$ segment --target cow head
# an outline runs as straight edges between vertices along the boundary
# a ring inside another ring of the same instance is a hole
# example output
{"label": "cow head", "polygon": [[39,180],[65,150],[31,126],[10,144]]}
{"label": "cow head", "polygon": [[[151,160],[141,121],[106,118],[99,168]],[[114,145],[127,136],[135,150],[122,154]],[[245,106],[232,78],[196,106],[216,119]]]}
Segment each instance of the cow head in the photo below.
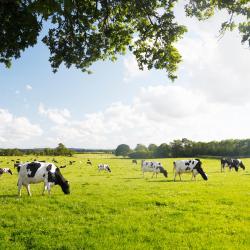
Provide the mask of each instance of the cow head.
{"label": "cow head", "polygon": [[168,175],[168,174],[166,170],[161,166],[157,168],[161,169],[160,170],[160,174],[161,172],[167,179]]}
{"label": "cow head", "polygon": [[245,167],[243,163],[241,161],[239,165],[244,171],[245,169]]}
{"label": "cow head", "polygon": [[60,185],[62,190],[64,193],[65,194],[70,194],[70,188],[69,183],[62,175],[59,169],[60,168],[56,168],[55,175],[55,184],[56,184]]}
{"label": "cow head", "polygon": [[109,172],[111,172],[111,170],[109,166],[106,166],[106,170]]}
{"label": "cow head", "polygon": [[12,171],[9,169],[7,169],[7,172],[12,175]]}
{"label": "cow head", "polygon": [[196,166],[193,168],[196,169],[199,174],[201,175],[204,180],[208,180],[208,176],[207,175],[204,171],[201,166],[202,164],[202,163],[199,159],[195,159],[197,162]]}

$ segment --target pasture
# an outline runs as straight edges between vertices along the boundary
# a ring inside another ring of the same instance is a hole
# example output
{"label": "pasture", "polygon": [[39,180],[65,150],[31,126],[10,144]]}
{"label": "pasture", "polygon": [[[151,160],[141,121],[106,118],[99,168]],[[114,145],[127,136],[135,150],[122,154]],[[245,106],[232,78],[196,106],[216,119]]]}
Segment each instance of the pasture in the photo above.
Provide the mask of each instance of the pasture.
{"label": "pasture", "polygon": [[[191,174],[182,175],[183,182],[173,182],[173,159],[158,159],[167,170],[169,175],[167,179],[159,173],[158,178],[151,178],[152,173],[146,173],[143,180],[140,165],[132,164],[131,159],[122,159],[104,155],[90,155],[77,155],[73,157],[54,157],[62,165],[68,164],[61,171],[65,178],[69,180],[71,187],[71,195],[64,195],[59,186],[52,187],[51,196],[41,196],[43,184],[31,184],[32,197],[28,197],[26,190],[22,188],[22,198],[17,198],[17,172],[13,167],[11,160],[19,158],[23,161],[30,160],[31,156],[23,157],[0,157],[0,167],[10,167],[14,172],[13,176],[5,174],[0,177],[0,249],[122,249],[250,249],[250,159],[243,159],[247,169],[229,172],[228,167],[224,173],[220,173],[220,164],[219,160],[202,159],[202,165],[209,178],[206,182],[198,174],[197,181],[190,181]],[[112,172],[98,172],[97,163],[106,163],[110,165]],[[40,160],[52,160],[53,157],[35,157]],[[92,161],[92,167],[85,164],[88,158]],[[68,165],[69,160],[76,160],[76,164]]]}

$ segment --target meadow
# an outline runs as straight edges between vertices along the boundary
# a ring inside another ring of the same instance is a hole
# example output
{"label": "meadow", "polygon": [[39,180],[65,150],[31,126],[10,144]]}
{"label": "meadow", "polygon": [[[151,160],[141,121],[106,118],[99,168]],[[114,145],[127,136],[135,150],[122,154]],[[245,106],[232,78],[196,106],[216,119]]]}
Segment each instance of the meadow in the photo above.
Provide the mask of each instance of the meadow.
{"label": "meadow", "polygon": [[[10,167],[13,171],[13,175],[3,174],[0,179],[0,249],[126,249],[250,249],[250,159],[242,159],[246,166],[246,170],[233,171],[229,172],[228,167],[224,173],[220,173],[220,161],[215,159],[202,159],[204,169],[208,175],[208,181],[204,181],[198,174],[197,181],[191,181],[191,174],[182,175],[183,181],[173,182],[173,159],[158,159],[168,171],[169,175],[167,179],[159,174],[157,179],[153,178],[151,173],[146,173],[144,179],[140,170],[140,164],[133,165],[131,159],[123,159],[108,155],[83,154],[72,157],[54,157],[62,166],[72,160],[76,160],[76,163],[61,170],[65,178],[69,180],[71,187],[71,195],[64,195],[58,185],[52,188],[51,196],[41,196],[43,184],[31,184],[32,197],[28,197],[25,188],[22,189],[22,198],[17,197],[17,172],[13,167],[11,160],[19,158],[23,161],[30,160],[32,156],[22,157],[0,157],[0,167]],[[98,172],[97,163],[105,163],[110,164],[112,173]],[[85,165],[88,157],[92,161],[93,167]],[[39,160],[51,160],[53,157],[38,157]]]}

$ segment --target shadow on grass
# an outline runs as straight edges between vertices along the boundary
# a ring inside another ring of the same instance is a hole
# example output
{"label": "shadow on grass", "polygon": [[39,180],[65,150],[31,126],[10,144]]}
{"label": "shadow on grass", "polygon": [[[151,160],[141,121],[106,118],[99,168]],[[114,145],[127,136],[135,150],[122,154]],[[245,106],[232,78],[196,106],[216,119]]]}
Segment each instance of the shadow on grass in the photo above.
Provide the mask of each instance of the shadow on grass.
{"label": "shadow on grass", "polygon": [[165,179],[159,180],[152,180],[146,179],[148,183],[149,182],[173,182],[173,180],[163,180]]}
{"label": "shadow on grass", "polygon": [[204,181],[202,180],[195,180],[197,181],[191,180],[175,180],[177,181],[171,180],[149,180],[149,179],[146,181],[151,182],[164,182],[179,183],[194,183]]}
{"label": "shadow on grass", "polygon": [[127,180],[132,179],[144,179],[141,177],[127,177],[125,178],[120,178],[123,179]]}
{"label": "shadow on grass", "polygon": [[0,200],[2,198],[18,198],[20,197],[16,194],[1,194],[0,196]]}

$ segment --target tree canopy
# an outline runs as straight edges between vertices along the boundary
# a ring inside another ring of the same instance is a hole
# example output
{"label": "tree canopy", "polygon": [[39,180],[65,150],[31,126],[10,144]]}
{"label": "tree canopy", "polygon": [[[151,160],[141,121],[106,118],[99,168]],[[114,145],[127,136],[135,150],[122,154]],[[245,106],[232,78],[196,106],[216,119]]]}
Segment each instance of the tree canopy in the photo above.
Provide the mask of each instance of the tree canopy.
{"label": "tree canopy", "polygon": [[124,157],[128,155],[130,151],[130,147],[129,146],[125,144],[122,144],[118,146],[115,151],[115,155],[118,156],[122,156]]}
{"label": "tree canopy", "polygon": [[[140,69],[147,68],[164,69],[171,80],[175,79],[177,67],[181,60],[181,56],[175,46],[176,42],[181,38],[186,31],[185,26],[178,24],[175,19],[174,7],[178,0],[138,0],[132,1],[121,0],[0,0],[0,62],[10,67],[12,58],[19,58],[25,49],[36,44],[41,31],[45,32],[44,25],[49,22],[49,29],[42,39],[43,43],[47,45],[50,51],[50,62],[54,73],[63,62],[68,68],[73,65],[85,72],[90,72],[89,67],[98,60],[116,60],[118,55],[123,54],[128,50],[135,55]],[[231,17],[222,24],[221,33],[228,29],[238,28],[242,36],[242,42],[248,42],[250,47],[250,24],[249,19],[250,13],[249,0],[188,0],[185,8],[187,16],[195,16],[201,21],[213,15],[216,9],[226,10]],[[234,17],[240,15],[242,20],[240,23],[236,23]]]}
{"label": "tree canopy", "polygon": [[137,159],[156,158],[179,157],[213,157],[217,158],[224,157],[250,157],[250,139],[234,140],[231,139],[219,141],[202,142],[198,142],[192,141],[184,138],[180,140],[175,140],[169,143],[162,143],[161,145],[157,146],[153,144],[149,144],[148,150],[138,150],[138,145],[145,145],[139,144],[127,155],[131,158]]}

